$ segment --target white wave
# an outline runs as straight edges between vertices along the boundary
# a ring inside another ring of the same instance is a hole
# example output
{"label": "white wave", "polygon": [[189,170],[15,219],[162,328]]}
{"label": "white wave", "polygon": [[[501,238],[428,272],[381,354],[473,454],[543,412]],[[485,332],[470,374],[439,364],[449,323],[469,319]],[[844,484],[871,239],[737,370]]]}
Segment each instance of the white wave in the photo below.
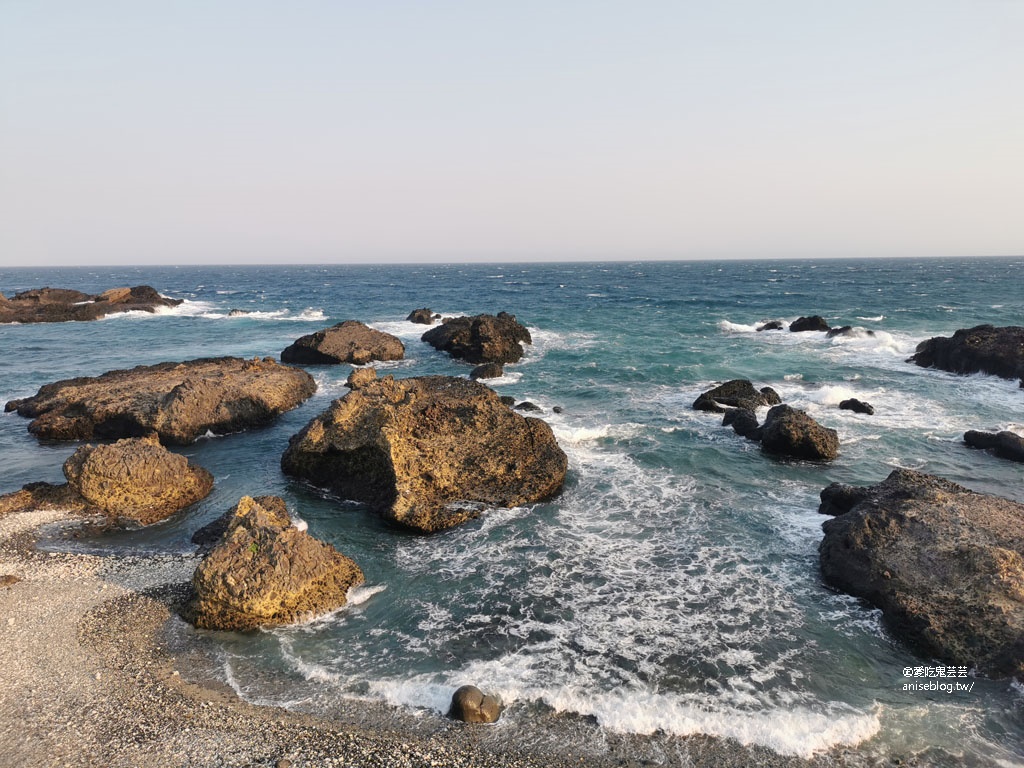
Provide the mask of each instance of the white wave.
{"label": "white wave", "polygon": [[824,405],[836,405],[845,400],[853,398],[859,398],[859,394],[851,388],[840,385],[825,385],[816,390],[812,391],[807,394],[807,398],[812,401]]}
{"label": "white wave", "polygon": [[728,320],[721,320],[718,324],[719,329],[725,332],[732,333],[753,333],[757,331],[758,325],[748,325],[735,323]]}
{"label": "white wave", "polygon": [[886,319],[886,315],[880,315],[873,317],[857,316],[856,319],[867,322],[880,322]]}
{"label": "white wave", "polygon": [[800,381],[804,378],[803,374],[785,374],[783,377],[785,381]]}
{"label": "white wave", "polygon": [[364,584],[350,588],[347,597],[348,605],[360,605],[366,602],[374,596],[386,590],[388,586],[384,584],[368,585]]}
{"label": "white wave", "polygon": [[589,427],[570,427],[552,423],[552,429],[560,443],[576,446],[586,443],[602,440],[607,438],[618,439],[623,439],[635,436],[643,430],[645,426],[637,423],[611,424]]}

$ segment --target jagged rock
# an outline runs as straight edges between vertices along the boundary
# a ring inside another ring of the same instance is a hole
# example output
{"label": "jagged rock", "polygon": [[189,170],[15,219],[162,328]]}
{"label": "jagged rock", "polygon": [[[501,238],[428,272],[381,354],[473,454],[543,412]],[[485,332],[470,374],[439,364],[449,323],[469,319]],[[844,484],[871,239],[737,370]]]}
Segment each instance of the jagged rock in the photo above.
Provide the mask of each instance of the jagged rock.
{"label": "jagged rock", "polygon": [[855,486],[837,483],[833,483],[820,492],[821,502],[818,513],[831,516],[837,516],[849,512],[852,508],[871,495],[871,487]]}
{"label": "jagged rock", "polygon": [[400,360],[404,358],[404,346],[398,337],[370,328],[361,322],[350,320],[299,338],[282,351],[281,362],[297,364],[334,364],[347,363],[362,365],[375,360]]}
{"label": "jagged rock", "polygon": [[733,430],[739,435],[756,441],[760,440],[761,434],[760,429],[756,415],[752,410],[744,408],[731,408],[726,410],[722,422],[723,426],[732,426]]}
{"label": "jagged rock", "polygon": [[839,441],[837,432],[833,429],[823,427],[803,411],[784,405],[777,405],[769,410],[762,428],[761,444],[764,451],[796,458],[817,461],[830,461],[838,456]]}
{"label": "jagged rock", "polygon": [[18,293],[9,299],[0,295],[0,323],[24,323],[82,321],[94,320],[113,313],[132,311],[155,312],[158,307],[173,307],[181,304],[182,300],[164,298],[151,286],[138,286],[131,288],[115,288],[96,295],[84,293],[70,289],[41,288]]}
{"label": "jagged rock", "polygon": [[970,430],[965,433],[963,438],[965,443],[970,447],[982,449],[990,449],[999,457],[1018,462],[1024,462],[1024,438],[1012,432],[1005,430],[993,433]]}
{"label": "jagged rock", "polygon": [[769,321],[756,328],[757,333],[758,332],[777,330],[783,330],[784,324],[778,320],[772,320],[774,321]]}
{"label": "jagged rock", "polygon": [[377,379],[377,371],[373,368],[354,368],[346,380],[346,386],[350,389],[357,389],[373,382]]}
{"label": "jagged rock", "polygon": [[429,325],[433,325],[436,315],[428,308],[415,309],[407,316],[406,320],[413,323]]}
{"label": "jagged rock", "polygon": [[499,697],[492,695],[486,695],[477,687],[470,685],[465,685],[457,689],[453,695],[448,715],[449,718],[469,723],[493,723],[499,719],[503,707]]}
{"label": "jagged rock", "polygon": [[476,364],[491,362],[503,364],[517,362],[523,355],[522,343],[533,344],[528,328],[517,322],[516,316],[500,311],[497,316],[484,314],[471,317],[444,318],[442,324],[425,332],[420,338],[437,349],[447,352],[452,356]]}
{"label": "jagged rock", "polygon": [[293,525],[284,502],[276,496],[241,497],[233,511],[220,541],[198,566],[192,580],[194,596],[185,612],[189,619],[199,628],[238,631],[295,623],[346,605],[348,589],[364,581],[358,566],[330,545],[319,541]]}
{"label": "jagged rock", "polygon": [[101,514],[101,511],[91,505],[65,483],[56,485],[45,482],[34,482],[27,484],[20,490],[0,496],[0,516],[12,513],[37,510],[62,510],[73,514],[92,515]]}
{"label": "jagged rock", "polygon": [[1024,327],[1017,326],[997,327],[990,325],[980,325],[972,328],[957,330],[952,337],[935,337],[922,342],[917,347],[915,353],[908,361],[922,367],[933,367],[958,374],[985,373],[1006,378],[1020,378],[1024,388]]}
{"label": "jagged rock", "polygon": [[832,586],[878,605],[893,632],[928,657],[977,668],[984,674],[1001,677],[1024,676],[1024,504],[975,492],[939,477],[906,470],[895,470],[881,483],[856,493],[823,491],[823,508],[846,506],[848,511],[823,523],[825,535],[818,550],[823,577]]}
{"label": "jagged rock", "polygon": [[184,457],[170,452],[160,445],[158,437],[154,433],[148,437],[122,439],[110,445],[83,445],[64,463],[63,470],[70,487],[91,505],[100,509],[113,521],[146,526],[162,520],[208,495],[213,487],[213,477],[207,470],[192,464]]}
{"label": "jagged rock", "polygon": [[815,316],[801,317],[791,323],[789,329],[792,332],[800,332],[813,331],[826,332],[830,330],[830,327],[825,319],[821,316],[813,315]]}
{"label": "jagged rock", "polygon": [[874,415],[874,409],[871,405],[856,398],[850,398],[839,402],[839,409],[847,410],[868,415]]}
{"label": "jagged rock", "polygon": [[397,380],[387,376],[349,392],[292,438],[281,460],[284,471],[331,490],[342,497],[365,503],[389,520],[422,532],[432,532],[456,525],[477,516],[483,506],[513,506],[545,500],[559,493],[568,464],[548,425],[539,419],[524,417],[503,405],[494,391],[482,384],[461,378],[435,376]]}
{"label": "jagged rock", "polygon": [[5,409],[33,419],[27,429],[42,439],[79,440],[137,437],[155,430],[164,444],[188,444],[208,431],[224,434],[266,424],[281,413],[294,408],[314,393],[317,385],[306,371],[278,364],[270,358],[247,360],[236,358],[208,358],[178,363],[171,362],[108,372],[100,376],[69,379],[42,386],[35,396],[7,402]]}
{"label": "jagged rock", "polygon": [[759,392],[749,380],[739,379],[726,382],[703,393],[695,400],[692,407],[696,410],[724,413],[727,407],[744,409],[754,411],[759,407],[774,405],[780,403],[781,399],[777,392],[770,387],[764,387]]}
{"label": "jagged rock", "polygon": [[515,410],[523,412],[531,412],[538,413],[543,412],[542,408],[529,401],[524,401],[514,406]]}
{"label": "jagged rock", "polygon": [[475,380],[501,378],[504,374],[504,370],[502,365],[498,363],[485,363],[474,368],[470,373],[470,379]]}

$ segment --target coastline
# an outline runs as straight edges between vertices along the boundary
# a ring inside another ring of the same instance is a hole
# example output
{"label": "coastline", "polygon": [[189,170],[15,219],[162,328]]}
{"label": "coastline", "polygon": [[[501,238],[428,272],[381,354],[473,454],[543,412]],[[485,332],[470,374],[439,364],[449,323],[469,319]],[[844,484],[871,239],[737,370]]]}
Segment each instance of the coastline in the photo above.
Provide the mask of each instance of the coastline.
{"label": "coastline", "polygon": [[[572,722],[539,726],[532,750],[504,746],[502,728],[520,728],[518,723],[473,727],[441,718],[398,712],[383,704],[352,700],[350,709],[331,719],[247,703],[213,677],[213,661],[187,633],[173,631],[177,619],[174,609],[198,560],[194,555],[104,556],[36,550],[35,534],[40,526],[75,519],[65,512],[31,510],[0,515],[0,575],[15,575],[19,581],[0,588],[0,658],[5,684],[0,687],[0,762],[14,766],[426,766],[493,766],[500,768],[667,765],[707,766],[758,765],[787,766],[844,765],[849,752],[829,753],[808,761],[701,735],[672,741],[672,753],[658,745],[659,760],[630,756],[653,752],[646,737],[604,734],[602,747],[588,754],[569,754],[558,742],[558,727],[573,727]],[[576,722],[576,727],[595,728],[592,723]],[[518,732],[512,743],[521,744],[524,735]]]}

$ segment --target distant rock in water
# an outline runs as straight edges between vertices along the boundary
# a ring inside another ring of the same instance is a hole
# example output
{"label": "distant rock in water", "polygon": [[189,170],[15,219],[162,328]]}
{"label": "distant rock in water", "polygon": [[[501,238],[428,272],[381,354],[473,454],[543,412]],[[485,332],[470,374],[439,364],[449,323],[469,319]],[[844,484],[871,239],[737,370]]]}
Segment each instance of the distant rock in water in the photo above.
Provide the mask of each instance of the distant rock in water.
{"label": "distant rock in water", "polygon": [[247,310],[237,309],[231,309],[228,314],[229,317],[241,317],[249,315],[251,313]]}
{"label": "distant rock in water", "polygon": [[807,317],[801,317],[790,324],[789,329],[792,332],[804,332],[811,331],[826,332],[830,330],[830,327],[825,319],[820,316],[815,315]]}
{"label": "distant rock in water", "polygon": [[836,430],[822,426],[803,411],[784,405],[777,405],[769,410],[762,428],[761,439],[762,451],[812,461],[830,461],[838,457],[839,441]]}
{"label": "distant rock in water", "polygon": [[784,326],[783,322],[778,320],[772,320],[774,321],[769,321],[756,328],[757,333],[758,332],[777,330],[783,330]]}
{"label": "distant rock in water", "polygon": [[908,470],[894,470],[882,483],[852,492],[849,486],[831,485],[822,492],[822,511],[839,515],[823,524],[825,535],[818,550],[824,581],[843,591],[866,599],[881,609],[886,622],[893,632],[927,657],[973,668],[993,677],[1023,676],[1024,668],[1024,505],[1004,498],[977,493],[947,480]]}
{"label": "distant rock in water", "polygon": [[426,534],[454,526],[478,516],[483,508],[514,506],[546,500],[561,491],[568,462],[545,421],[524,417],[508,408],[488,386],[462,378],[435,376],[396,380],[387,376],[354,389],[292,437],[282,459],[282,470],[347,498],[365,503],[391,521]]}
{"label": "distant rock in water", "polygon": [[858,413],[869,415],[874,415],[874,409],[871,405],[856,398],[850,398],[844,400],[839,403],[839,409],[848,410]]}
{"label": "distant rock in water", "polygon": [[733,408],[739,408],[754,411],[759,407],[776,405],[782,402],[781,398],[773,388],[767,386],[758,391],[749,380],[738,379],[726,382],[711,389],[701,394],[693,403],[693,409],[718,413],[725,413],[726,407]]}
{"label": "distant rock in water", "polygon": [[722,422],[723,426],[732,426],[733,430],[738,434],[749,439],[757,441],[761,439],[761,432],[755,412],[745,408],[729,408],[725,413]]}
{"label": "distant rock in water", "polygon": [[67,379],[42,386],[35,396],[7,402],[5,409],[33,419],[27,429],[40,438],[59,440],[111,439],[142,436],[155,430],[164,444],[188,444],[209,431],[219,435],[264,425],[314,394],[317,385],[309,374],[299,369],[280,365],[270,358],[247,360],[227,357],[201,359],[178,363],[171,362],[108,372],[100,376]]}
{"label": "distant rock in water", "polygon": [[448,715],[452,719],[474,724],[479,723],[495,723],[499,718],[503,707],[499,697],[492,695],[486,695],[478,688],[472,685],[465,685],[457,689],[453,695]]}
{"label": "distant rock in water", "polygon": [[504,374],[504,370],[502,365],[498,363],[485,363],[474,368],[470,373],[470,379],[475,380],[501,378]]}
{"label": "distant rock in water", "polygon": [[915,353],[908,361],[922,367],[933,367],[960,374],[985,373],[1005,378],[1020,378],[1024,388],[1024,327],[1017,326],[997,327],[990,325],[980,325],[972,328],[957,330],[952,337],[934,337],[920,343],[917,347]]}
{"label": "distant rock in water", "polygon": [[348,589],[365,581],[358,565],[330,545],[319,541],[293,525],[284,501],[274,495],[255,498],[246,496],[240,500],[228,518],[222,538],[197,567],[192,582],[194,596],[186,611],[186,617],[199,628],[240,631],[295,623],[346,605]]}
{"label": "distant rock in water", "polygon": [[334,364],[347,363],[362,365],[377,360],[400,360],[404,358],[404,346],[398,337],[370,328],[361,322],[350,320],[302,337],[283,350],[281,357],[282,362],[294,364]]}
{"label": "distant rock in water", "polygon": [[973,448],[992,450],[999,457],[1018,462],[1024,462],[1024,440],[1021,436],[1007,430],[992,433],[972,430],[966,432],[963,437],[965,444]]}
{"label": "distant rock in water", "polygon": [[414,323],[428,325],[432,325],[438,316],[428,308],[415,309],[407,316],[406,321]]}
{"label": "distant rock in water", "polygon": [[500,311],[497,316],[485,314],[469,317],[444,318],[442,324],[425,332],[420,338],[437,349],[447,352],[452,356],[476,364],[491,362],[503,364],[517,362],[524,354],[522,343],[532,344],[532,339],[528,329],[517,321],[516,316]]}
{"label": "distant rock in water", "polygon": [[132,288],[114,288],[99,294],[88,294],[69,289],[42,288],[21,292],[8,299],[0,294],[0,323],[27,323],[81,321],[95,320],[110,314],[132,311],[156,312],[157,308],[179,306],[183,300],[165,298],[150,286],[137,286]]}
{"label": "distant rock in water", "polygon": [[529,401],[524,401],[513,406],[515,410],[523,412],[529,412],[538,413],[542,412],[542,408]]}

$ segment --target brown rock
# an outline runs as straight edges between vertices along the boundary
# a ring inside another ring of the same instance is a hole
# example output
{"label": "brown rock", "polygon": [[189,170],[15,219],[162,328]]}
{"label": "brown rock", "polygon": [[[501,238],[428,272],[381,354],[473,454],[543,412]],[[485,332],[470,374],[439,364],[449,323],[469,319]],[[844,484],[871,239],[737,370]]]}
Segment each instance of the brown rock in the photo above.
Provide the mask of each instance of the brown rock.
{"label": "brown rock", "polygon": [[348,589],[363,582],[363,574],[357,565],[328,544],[319,541],[292,525],[285,503],[278,497],[269,496],[254,498],[245,496],[236,504],[221,542],[208,554],[197,568],[192,581],[194,596],[186,611],[188,618],[199,628],[239,631],[295,623],[346,605]]}
{"label": "brown rock", "polygon": [[398,380],[388,376],[349,392],[292,438],[281,460],[284,472],[304,478],[345,498],[367,503],[387,519],[422,532],[431,532],[454,526],[477,516],[483,506],[512,506],[546,500],[560,491],[568,464],[547,423],[512,412],[486,385],[460,378],[435,376]]}
{"label": "brown rock", "polygon": [[362,365],[375,360],[400,360],[404,358],[404,345],[397,337],[371,328],[360,322],[349,320],[318,332],[301,337],[283,351],[281,356],[282,362],[300,364],[334,364],[347,363]]}
{"label": "brown rock", "polygon": [[762,450],[795,458],[816,461],[829,461],[838,457],[839,441],[836,430],[823,427],[804,412],[786,405],[777,405],[769,410],[761,430],[761,440]]}
{"label": "brown rock", "polygon": [[112,313],[131,311],[155,312],[157,308],[181,305],[182,300],[164,298],[154,289],[148,286],[138,286],[133,288],[114,288],[97,295],[93,295],[70,289],[42,288],[21,292],[9,299],[0,300],[0,323],[18,322],[23,323],[76,321],[94,320]]}
{"label": "brown rock", "polygon": [[500,378],[504,375],[504,370],[502,365],[498,363],[485,363],[474,368],[470,373],[470,378],[473,380]]}
{"label": "brown rock", "polygon": [[93,515],[102,514],[102,510],[96,509],[66,484],[55,485],[45,482],[34,482],[25,485],[21,490],[0,496],[0,516],[11,513],[38,510],[62,510],[75,514]]}
{"label": "brown rock", "polygon": [[420,339],[440,350],[448,352],[451,356],[476,364],[491,362],[503,364],[517,362],[523,355],[522,343],[532,344],[532,339],[528,329],[517,321],[516,316],[500,311],[497,316],[484,314],[471,317],[444,318],[441,325],[426,331]]}
{"label": "brown rock", "polygon": [[452,698],[448,717],[468,723],[493,723],[499,719],[503,707],[499,697],[492,695],[486,695],[477,687],[470,685],[464,685],[455,691]]}
{"label": "brown rock", "polygon": [[406,318],[408,322],[420,324],[431,325],[434,323],[435,315],[429,308],[421,308],[412,311]]}
{"label": "brown rock", "polygon": [[373,382],[377,379],[377,371],[373,368],[357,368],[352,370],[346,381],[346,386],[350,389],[357,389]]}

